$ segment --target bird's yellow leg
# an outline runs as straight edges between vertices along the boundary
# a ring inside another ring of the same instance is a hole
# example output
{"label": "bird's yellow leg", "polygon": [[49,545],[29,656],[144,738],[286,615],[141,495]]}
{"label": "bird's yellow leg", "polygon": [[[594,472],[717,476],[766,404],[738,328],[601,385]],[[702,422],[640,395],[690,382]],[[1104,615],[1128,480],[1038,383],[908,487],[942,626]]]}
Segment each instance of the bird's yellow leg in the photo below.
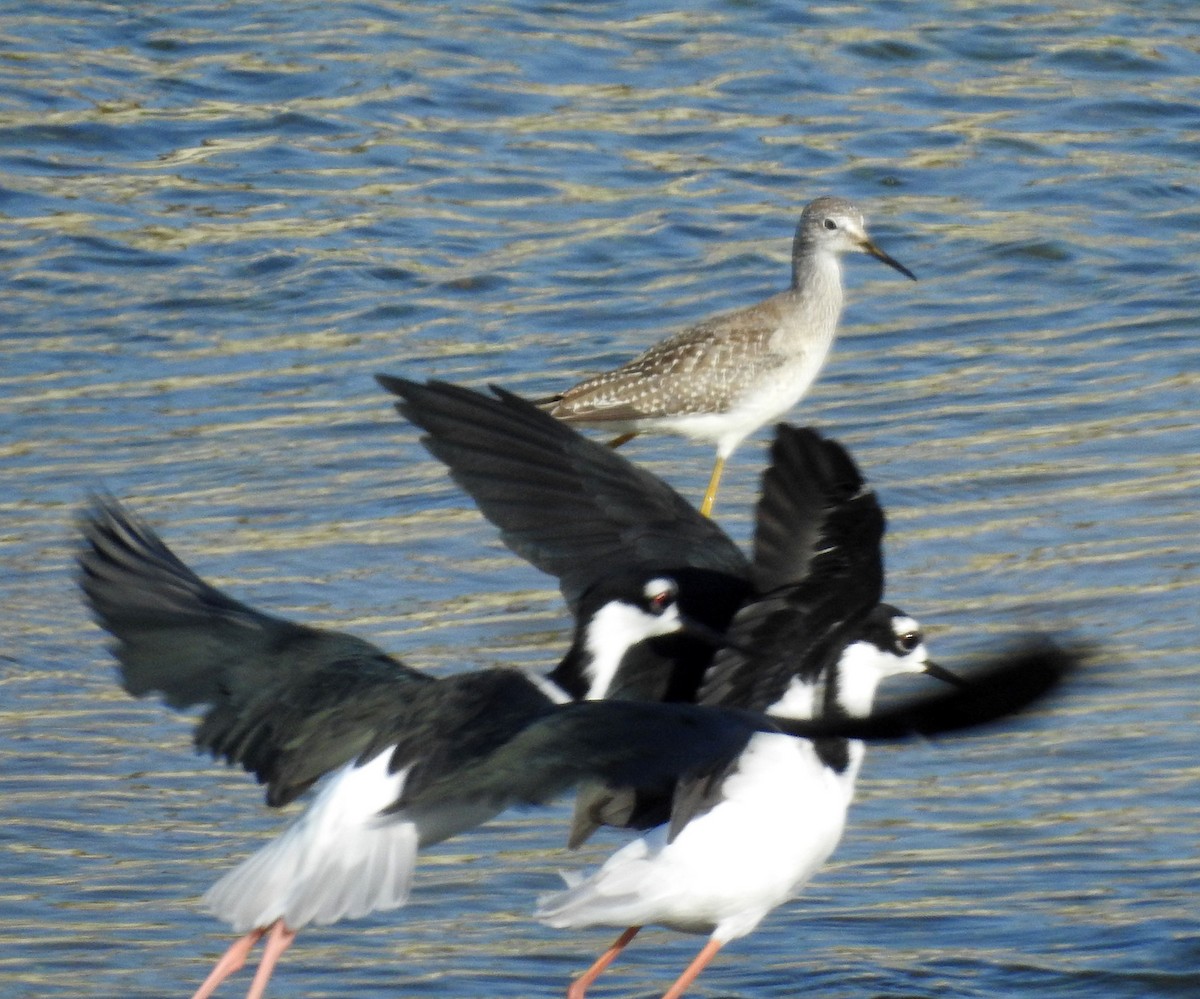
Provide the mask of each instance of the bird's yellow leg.
{"label": "bird's yellow leg", "polygon": [[703,516],[710,517],[725,463],[725,459],[718,455],[699,511]]}

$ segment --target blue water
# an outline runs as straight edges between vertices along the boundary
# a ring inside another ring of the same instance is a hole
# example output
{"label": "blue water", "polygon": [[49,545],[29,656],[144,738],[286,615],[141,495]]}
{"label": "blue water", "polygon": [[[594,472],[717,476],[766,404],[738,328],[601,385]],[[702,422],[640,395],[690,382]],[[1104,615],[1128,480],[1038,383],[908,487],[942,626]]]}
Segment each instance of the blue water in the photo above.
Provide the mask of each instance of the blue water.
{"label": "blue water", "polygon": [[[714,997],[1129,997],[1200,995],[1197,706],[1200,449],[1200,14],[1192,3],[703,3],[672,11],[649,4],[59,3],[37,1],[0,10],[0,512],[0,842],[0,990],[8,997],[187,997],[228,938],[196,905],[203,888],[280,826],[249,779],[192,755],[187,720],[124,696],[72,586],[71,518],[89,490],[106,487],[144,514],[199,572],[261,608],[365,635],[428,670],[553,662],[565,619],[552,583],[508,556],[370,380],[375,370],[543,393],[618,362],[688,322],[757,300],[783,285],[797,211],[822,192],[859,200],[878,242],[920,275],[915,285],[864,257],[846,261],[848,305],[835,355],[797,414],[850,445],[889,509],[889,597],[925,622],[937,658],[950,665],[1029,628],[1069,631],[1100,646],[1102,659],[1061,704],[995,733],[871,753],[842,847],[805,893],[717,960],[689,994]],[[558,871],[601,859],[615,840],[566,856],[562,810],[510,815],[429,855],[407,911],[304,933],[277,973],[271,996],[556,996],[608,941],[606,933],[556,934],[527,916]],[[700,941],[650,930],[594,989],[596,997],[661,995]],[[626,452],[697,498],[711,466],[709,449],[667,438],[638,440]],[[735,454],[716,511],[731,533],[745,538],[763,459],[763,433]]]}

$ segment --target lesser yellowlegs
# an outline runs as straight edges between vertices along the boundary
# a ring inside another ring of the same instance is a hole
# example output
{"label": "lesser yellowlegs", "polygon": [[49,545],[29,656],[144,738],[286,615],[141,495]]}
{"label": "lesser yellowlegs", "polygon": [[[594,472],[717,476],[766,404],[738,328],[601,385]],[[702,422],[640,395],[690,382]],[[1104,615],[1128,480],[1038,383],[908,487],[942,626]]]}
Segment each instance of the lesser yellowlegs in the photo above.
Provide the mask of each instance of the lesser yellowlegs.
{"label": "lesser yellowlegs", "polygon": [[725,461],[741,441],[764,424],[779,418],[805,394],[822,366],[835,337],[843,301],[839,256],[847,251],[867,252],[915,281],[913,273],[870,241],[860,209],[843,198],[821,197],[808,204],[801,215],[793,243],[791,288],[754,305],[710,318],[658,344],[625,365],[587,379],[544,403],[551,414],[569,423],[602,427],[620,435],[613,441],[614,447],[645,431],[665,431],[716,444],[716,461],[700,510],[710,516]]}

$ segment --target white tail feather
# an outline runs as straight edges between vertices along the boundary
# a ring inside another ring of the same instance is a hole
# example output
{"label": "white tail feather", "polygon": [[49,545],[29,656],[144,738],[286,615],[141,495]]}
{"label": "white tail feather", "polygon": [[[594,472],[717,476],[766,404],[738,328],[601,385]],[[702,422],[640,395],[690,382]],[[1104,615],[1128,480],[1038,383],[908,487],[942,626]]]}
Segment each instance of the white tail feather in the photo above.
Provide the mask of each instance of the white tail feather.
{"label": "white tail feather", "polygon": [[380,816],[380,812],[398,799],[408,771],[388,774],[389,749],[361,766],[349,765],[332,775],[306,812],[276,838],[218,881],[203,897],[208,909],[241,933],[282,920],[289,929],[296,930],[310,923],[326,924],[404,905],[409,893],[419,841],[417,826],[402,816]]}

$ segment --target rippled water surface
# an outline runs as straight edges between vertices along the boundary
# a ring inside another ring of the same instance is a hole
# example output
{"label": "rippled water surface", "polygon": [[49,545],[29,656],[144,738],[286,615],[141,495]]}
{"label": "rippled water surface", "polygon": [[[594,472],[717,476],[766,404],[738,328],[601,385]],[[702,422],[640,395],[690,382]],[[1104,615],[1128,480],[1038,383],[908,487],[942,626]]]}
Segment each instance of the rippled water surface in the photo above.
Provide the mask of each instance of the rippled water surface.
{"label": "rippled water surface", "polygon": [[[847,260],[848,305],[841,338],[817,388],[794,415],[848,442],[889,509],[889,596],[926,623],[937,658],[949,665],[1029,628],[1068,630],[1105,650],[1066,702],[995,733],[871,752],[843,846],[806,892],[721,956],[693,990],[708,997],[1128,997],[1200,995],[1197,639],[1200,370],[1200,14],[1191,2],[703,3],[674,11],[647,4],[102,3],[33,1],[0,12],[0,511],[0,838],[0,990],[7,996],[189,996],[228,937],[196,904],[203,888],[280,826],[249,779],[192,754],[187,720],[120,692],[100,633],[83,614],[72,580],[72,516],[90,489],[107,488],[145,515],[200,573],[264,609],[365,635],[427,670],[553,662],[565,618],[551,582],[509,556],[373,385],[374,370],[543,392],[620,361],[687,322],[756,300],[784,284],[792,229],[803,202],[831,191],[860,201],[881,244],[920,275],[915,285],[864,257]],[[305,932],[276,975],[271,996],[556,996],[608,941],[608,932],[556,934],[528,918],[536,895],[557,885],[557,869],[599,860],[614,841],[566,857],[561,806],[550,815],[511,814],[428,855],[407,911]],[[700,941],[652,930],[595,989],[597,997],[659,995]],[[698,498],[711,465],[708,448],[666,438],[635,441],[626,452]],[[717,512],[743,538],[763,461],[763,433],[734,455]]]}

